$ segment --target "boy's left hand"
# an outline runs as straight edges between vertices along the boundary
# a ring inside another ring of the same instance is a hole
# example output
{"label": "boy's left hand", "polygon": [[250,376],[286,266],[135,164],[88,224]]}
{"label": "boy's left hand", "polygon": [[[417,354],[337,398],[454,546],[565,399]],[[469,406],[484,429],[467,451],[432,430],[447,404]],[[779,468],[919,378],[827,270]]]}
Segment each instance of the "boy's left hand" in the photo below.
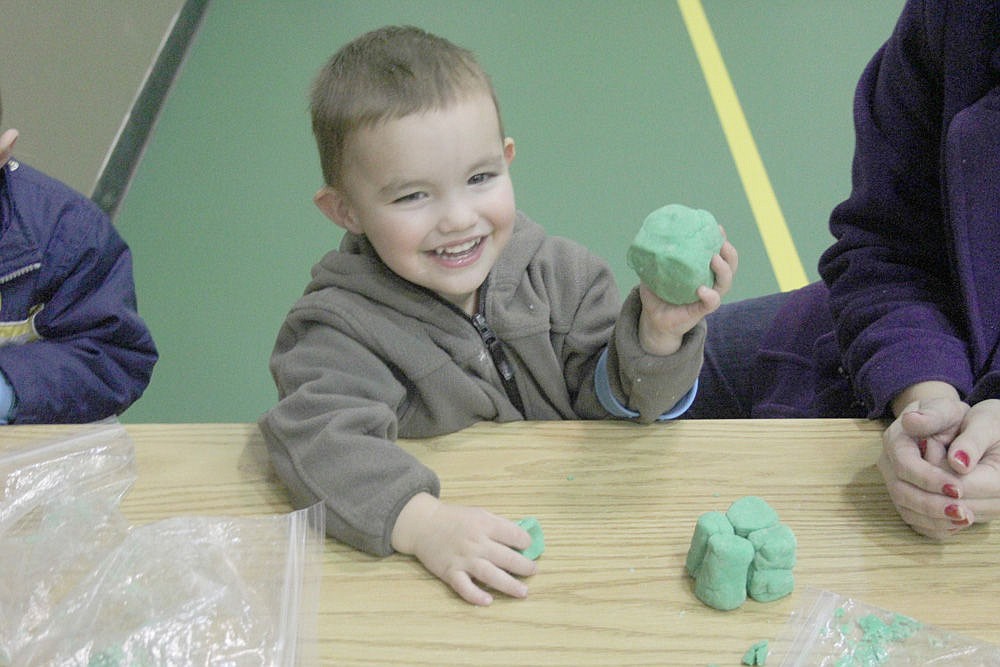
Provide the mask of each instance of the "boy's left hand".
{"label": "boy's left hand", "polygon": [[708,314],[718,309],[724,296],[730,290],[738,265],[738,254],[734,246],[726,239],[719,253],[712,258],[710,266],[715,276],[715,282],[712,288],[702,285],[697,289],[699,300],[689,304],[672,304],[664,301],[657,296],[644,284],[640,284],[639,291],[642,308],[639,320],[639,336],[642,347],[648,354],[663,355],[673,354],[680,348],[683,336]]}

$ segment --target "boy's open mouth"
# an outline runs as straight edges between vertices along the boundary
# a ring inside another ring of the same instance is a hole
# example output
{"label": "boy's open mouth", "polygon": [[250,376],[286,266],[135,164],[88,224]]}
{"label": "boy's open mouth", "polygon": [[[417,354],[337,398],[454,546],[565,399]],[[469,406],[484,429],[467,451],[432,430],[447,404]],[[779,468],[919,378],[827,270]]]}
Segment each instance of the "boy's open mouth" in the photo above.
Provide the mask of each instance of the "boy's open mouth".
{"label": "boy's open mouth", "polygon": [[469,255],[475,252],[482,242],[484,237],[479,237],[457,245],[437,248],[432,253],[440,258],[454,259]]}

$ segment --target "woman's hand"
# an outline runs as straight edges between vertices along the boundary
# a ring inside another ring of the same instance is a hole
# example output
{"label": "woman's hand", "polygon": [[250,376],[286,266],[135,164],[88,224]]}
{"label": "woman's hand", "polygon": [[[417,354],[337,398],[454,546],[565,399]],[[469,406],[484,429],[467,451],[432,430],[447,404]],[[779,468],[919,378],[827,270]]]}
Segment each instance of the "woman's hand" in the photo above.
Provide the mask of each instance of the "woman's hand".
{"label": "woman's hand", "polygon": [[960,400],[953,388],[939,383],[921,383],[900,394],[903,400],[914,399],[902,408],[899,399],[895,402],[899,416],[883,435],[883,450],[879,465],[892,499],[903,520],[920,533],[937,538],[946,537],[978,521],[989,521],[1000,516],[1000,400],[985,400],[971,407]]}
{"label": "woman's hand", "polygon": [[947,463],[948,447],[959,431],[965,414],[970,408],[956,399],[932,399],[914,402],[902,409],[900,415],[883,434],[883,449],[878,464],[891,498],[902,519],[919,533],[936,538],[944,538],[974,521],[967,507],[960,501],[963,485],[960,477]]}

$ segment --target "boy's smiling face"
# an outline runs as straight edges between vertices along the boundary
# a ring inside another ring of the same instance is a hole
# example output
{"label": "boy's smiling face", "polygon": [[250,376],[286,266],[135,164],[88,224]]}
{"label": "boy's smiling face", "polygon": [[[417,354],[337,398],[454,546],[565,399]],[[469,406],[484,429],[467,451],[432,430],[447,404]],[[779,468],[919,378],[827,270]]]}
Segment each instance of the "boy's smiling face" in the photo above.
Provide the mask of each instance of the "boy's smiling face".
{"label": "boy's smiling face", "polygon": [[391,119],[355,131],[346,143],[341,182],[336,188],[326,186],[316,195],[316,204],[331,220],[353,233],[365,235],[389,268],[406,280],[431,290],[469,314],[476,309],[476,294],[512,234],[515,215],[515,201],[508,168],[514,156],[514,140],[502,138],[497,111],[490,95],[483,93],[464,98],[444,108]]}

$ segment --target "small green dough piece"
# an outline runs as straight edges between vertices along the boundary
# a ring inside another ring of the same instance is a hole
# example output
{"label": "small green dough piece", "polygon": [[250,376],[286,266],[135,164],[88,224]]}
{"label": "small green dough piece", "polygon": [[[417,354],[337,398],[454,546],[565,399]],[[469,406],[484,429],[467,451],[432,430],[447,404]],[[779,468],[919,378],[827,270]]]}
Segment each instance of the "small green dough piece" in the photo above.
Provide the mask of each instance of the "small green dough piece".
{"label": "small green dough piece", "polygon": [[537,559],[545,550],[544,536],[540,525],[537,519],[533,517],[526,517],[517,521],[517,525],[526,530],[532,538],[531,546],[520,552],[526,557],[532,560]]}
{"label": "small green dough piece", "polygon": [[754,644],[747,650],[742,659],[742,664],[750,666],[761,665],[765,665],[768,654],[768,640],[763,640]]}
{"label": "small green dough piece", "polygon": [[675,304],[686,304],[698,301],[697,288],[702,285],[713,287],[715,278],[710,266],[711,258],[719,252],[725,240],[717,221],[710,212],[677,204],[671,204],[656,210],[648,215],[627,251],[626,258],[628,264],[645,284],[664,301]]}
{"label": "small green dough piece", "polygon": [[732,503],[726,514],[737,535],[744,537],[755,531],[771,527],[779,523],[779,518],[775,510],[764,500],[756,496],[745,496]]}
{"label": "small green dough piece", "polygon": [[708,542],[712,535],[719,533],[730,534],[734,533],[732,525],[723,513],[716,511],[711,511],[703,513],[698,519],[686,559],[686,570],[690,576],[696,577],[706,553]]}
{"label": "small green dough piece", "polygon": [[706,553],[695,579],[694,594],[708,606],[725,611],[734,609],[742,605],[746,600],[748,570],[754,555],[753,545],[747,539],[731,534],[717,533],[709,538]]}
{"label": "small green dough piece", "polygon": [[754,567],[758,569],[790,569],[794,567],[796,560],[796,550],[797,544],[795,536],[791,529],[785,524],[779,524],[751,532],[747,537],[755,547]]}
{"label": "small green dough piece", "polygon": [[770,602],[789,595],[794,589],[794,576],[791,569],[757,569],[752,563],[748,572],[748,593],[750,597],[759,602]]}

